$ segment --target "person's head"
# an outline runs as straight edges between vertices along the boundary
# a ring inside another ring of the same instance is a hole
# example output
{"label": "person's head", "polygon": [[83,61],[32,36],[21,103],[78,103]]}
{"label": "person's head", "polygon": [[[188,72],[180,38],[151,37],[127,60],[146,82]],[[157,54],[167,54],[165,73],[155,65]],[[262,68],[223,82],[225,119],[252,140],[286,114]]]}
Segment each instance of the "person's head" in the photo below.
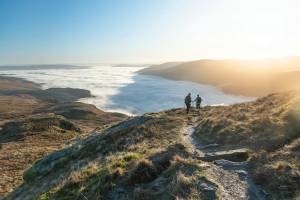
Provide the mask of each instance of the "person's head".
{"label": "person's head", "polygon": [[199,94],[196,96],[199,97]]}
{"label": "person's head", "polygon": [[191,96],[191,93],[188,93],[188,96]]}

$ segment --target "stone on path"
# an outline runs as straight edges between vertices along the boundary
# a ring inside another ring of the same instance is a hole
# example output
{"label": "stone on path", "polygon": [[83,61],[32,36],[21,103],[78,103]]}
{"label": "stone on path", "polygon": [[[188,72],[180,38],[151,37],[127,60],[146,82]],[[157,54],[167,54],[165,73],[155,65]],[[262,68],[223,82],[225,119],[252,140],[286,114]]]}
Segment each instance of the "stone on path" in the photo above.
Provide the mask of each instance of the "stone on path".
{"label": "stone on path", "polygon": [[222,160],[227,160],[235,162],[242,162],[247,160],[249,156],[249,149],[243,148],[239,149],[236,149],[232,150],[215,152],[211,153],[207,153],[203,156],[198,158],[201,160],[210,162],[212,161],[219,160],[224,159]]}

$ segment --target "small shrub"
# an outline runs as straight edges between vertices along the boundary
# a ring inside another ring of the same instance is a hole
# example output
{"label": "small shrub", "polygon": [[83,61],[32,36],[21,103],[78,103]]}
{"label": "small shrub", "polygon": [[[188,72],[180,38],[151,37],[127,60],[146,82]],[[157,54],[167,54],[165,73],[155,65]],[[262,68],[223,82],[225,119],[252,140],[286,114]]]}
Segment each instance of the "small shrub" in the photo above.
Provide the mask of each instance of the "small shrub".
{"label": "small shrub", "polygon": [[186,176],[180,171],[178,172],[177,172],[173,179],[171,184],[172,192],[174,195],[183,196],[188,193],[190,186],[191,188],[192,182],[191,178]]}
{"label": "small shrub", "polygon": [[142,159],[137,165],[135,169],[133,171],[130,177],[130,180],[131,184],[142,183],[150,182],[151,181],[155,179],[157,175],[157,170],[156,168],[150,160],[146,159]]}

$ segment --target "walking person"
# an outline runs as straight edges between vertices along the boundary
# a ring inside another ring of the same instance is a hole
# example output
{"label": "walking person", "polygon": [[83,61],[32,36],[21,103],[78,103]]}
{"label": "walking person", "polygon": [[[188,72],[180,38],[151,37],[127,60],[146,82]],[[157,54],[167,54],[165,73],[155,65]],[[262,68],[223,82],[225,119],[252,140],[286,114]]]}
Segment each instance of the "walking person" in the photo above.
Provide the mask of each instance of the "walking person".
{"label": "walking person", "polygon": [[196,102],[196,109],[200,109],[200,104],[201,106],[202,99],[199,95],[199,93],[194,101]]}
{"label": "walking person", "polygon": [[188,115],[191,107],[191,101],[192,103],[191,97],[191,93],[189,93],[185,98],[186,110],[186,112]]}

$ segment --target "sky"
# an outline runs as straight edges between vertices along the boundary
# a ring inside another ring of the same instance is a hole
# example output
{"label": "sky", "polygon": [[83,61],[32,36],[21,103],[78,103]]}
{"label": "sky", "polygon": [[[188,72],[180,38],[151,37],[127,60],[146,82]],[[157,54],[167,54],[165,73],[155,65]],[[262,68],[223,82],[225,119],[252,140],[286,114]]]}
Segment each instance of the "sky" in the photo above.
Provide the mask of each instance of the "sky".
{"label": "sky", "polygon": [[0,0],[0,65],[27,64],[51,64],[60,63],[64,64],[99,63],[157,63],[169,61],[179,61],[203,59],[280,57],[285,56],[300,56],[300,28],[299,24],[300,18],[300,0]]}

